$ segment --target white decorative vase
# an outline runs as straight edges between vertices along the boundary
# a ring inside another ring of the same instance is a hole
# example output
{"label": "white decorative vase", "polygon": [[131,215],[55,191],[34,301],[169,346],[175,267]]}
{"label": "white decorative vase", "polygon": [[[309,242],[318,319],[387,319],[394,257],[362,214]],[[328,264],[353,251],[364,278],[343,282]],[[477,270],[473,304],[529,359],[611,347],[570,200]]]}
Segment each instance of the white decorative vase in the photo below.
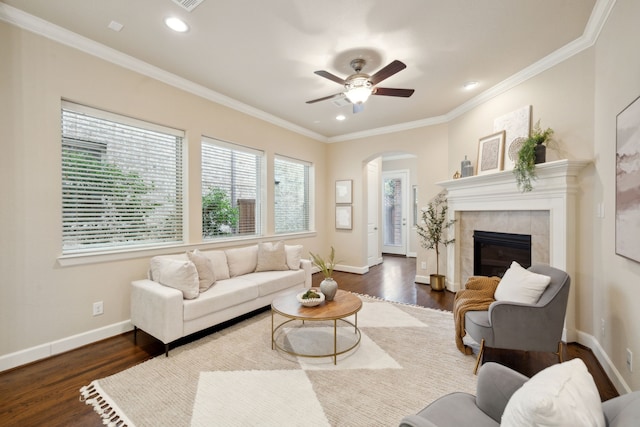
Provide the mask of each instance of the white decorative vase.
{"label": "white decorative vase", "polygon": [[320,284],[320,290],[325,296],[325,301],[332,301],[338,289],[337,282],[332,278],[325,278]]}

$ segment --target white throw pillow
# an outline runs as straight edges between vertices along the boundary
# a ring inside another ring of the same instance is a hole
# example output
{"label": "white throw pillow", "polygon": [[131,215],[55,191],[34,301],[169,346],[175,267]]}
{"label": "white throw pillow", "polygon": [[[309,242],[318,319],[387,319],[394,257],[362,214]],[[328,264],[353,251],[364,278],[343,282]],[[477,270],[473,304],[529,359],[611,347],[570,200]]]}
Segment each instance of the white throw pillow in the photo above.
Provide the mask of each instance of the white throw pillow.
{"label": "white throw pillow", "polygon": [[199,283],[198,274],[195,265],[190,261],[176,260],[163,257],[153,257],[150,262],[151,278],[155,281],[163,285],[177,289],[182,292],[185,299],[193,299],[198,297],[199,293]]}
{"label": "white throw pillow", "polygon": [[287,261],[285,250],[285,246],[283,241],[280,241],[276,243],[259,242],[258,247],[257,265],[255,270],[256,272],[265,271],[277,271],[288,270]]}
{"label": "white throw pillow", "polygon": [[199,292],[204,292],[210,288],[216,281],[216,276],[211,259],[204,255],[203,253],[196,249],[197,250],[187,252],[187,255],[190,261],[194,263],[198,274],[199,282]]}
{"label": "white throw pillow", "polygon": [[535,304],[549,284],[551,279],[547,276],[531,272],[520,266],[517,262],[513,261],[510,267],[505,273],[498,286],[493,297],[498,301],[504,301],[517,302],[527,304]]}
{"label": "white throw pillow", "polygon": [[600,398],[595,382],[581,359],[575,359],[549,367],[535,375],[513,394],[506,406],[502,418],[501,427],[516,427],[539,426],[551,427],[558,426],[605,427],[605,421]]}
{"label": "white throw pillow", "polygon": [[229,249],[225,250],[230,277],[234,277],[254,272],[256,269],[257,265],[258,245],[253,245],[248,247]]}
{"label": "white throw pillow", "polygon": [[303,245],[285,245],[285,249],[287,261],[288,268],[291,270],[300,270],[300,262],[302,255]]}
{"label": "white throw pillow", "polygon": [[220,280],[229,279],[230,277],[226,254],[223,250],[208,250],[208,251],[201,252],[210,259],[212,263],[216,278],[216,281]]}

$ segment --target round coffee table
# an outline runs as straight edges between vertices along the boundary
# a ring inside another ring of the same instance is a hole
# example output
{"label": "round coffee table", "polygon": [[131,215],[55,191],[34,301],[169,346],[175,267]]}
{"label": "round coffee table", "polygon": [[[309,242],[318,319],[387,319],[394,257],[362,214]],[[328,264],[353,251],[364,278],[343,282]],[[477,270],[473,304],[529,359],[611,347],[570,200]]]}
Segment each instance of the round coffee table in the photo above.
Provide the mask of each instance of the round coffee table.
{"label": "round coffee table", "polygon": [[[339,289],[332,301],[325,301],[314,307],[305,307],[297,300],[296,294],[306,291],[298,289],[281,295],[275,298],[271,304],[272,330],[272,349],[276,349],[295,356],[310,357],[333,357],[335,366],[337,362],[337,356],[350,351],[359,345],[361,338],[361,333],[357,326],[357,313],[362,307],[362,301],[358,296]],[[288,349],[278,343],[277,334],[280,330],[282,335],[286,336],[287,332],[284,326],[300,320],[303,328],[306,321],[328,321],[333,322],[333,353],[319,354],[299,353]],[[353,327],[355,336],[354,343],[346,348],[338,349],[338,321],[343,322]],[[274,318],[276,313],[288,319],[276,326]],[[348,321],[344,318],[355,314],[355,322]]]}

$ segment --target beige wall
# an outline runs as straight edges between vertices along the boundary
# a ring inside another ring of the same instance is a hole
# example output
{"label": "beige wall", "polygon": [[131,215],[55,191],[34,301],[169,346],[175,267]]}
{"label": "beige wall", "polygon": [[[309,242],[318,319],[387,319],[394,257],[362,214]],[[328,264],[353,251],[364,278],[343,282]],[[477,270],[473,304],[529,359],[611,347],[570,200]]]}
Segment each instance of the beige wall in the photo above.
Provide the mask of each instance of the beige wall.
{"label": "beige wall", "polygon": [[[451,178],[466,154],[475,165],[478,138],[491,134],[494,118],[526,105],[533,105],[533,121],[556,130],[557,149],[548,152],[548,160],[564,158],[594,160],[581,174],[582,190],[578,196],[576,274],[572,281],[576,294],[576,323],[581,341],[592,348],[608,371],[632,389],[640,389],[640,312],[636,307],[640,294],[640,264],[615,255],[615,116],[640,94],[640,54],[634,45],[640,37],[640,1],[618,0],[595,46],[580,53],[462,115],[450,123],[333,144],[324,145],[183,92],[0,22],[0,124],[3,131],[0,177],[2,200],[0,215],[0,281],[0,356],[128,319],[128,282],[143,275],[147,264],[146,258],[60,268],[57,263],[60,247],[59,103],[60,97],[186,130],[189,137],[189,197],[199,199],[198,138],[202,134],[265,149],[270,157],[275,151],[314,162],[316,169],[316,225],[318,236],[300,240],[308,250],[325,252],[329,245],[334,245],[343,264],[367,271],[365,164],[384,153],[409,153],[417,156],[419,201],[427,201],[440,190],[436,183]],[[335,230],[333,185],[336,179],[354,180],[353,230]],[[434,270],[434,257],[418,247],[417,263],[428,261],[428,270],[416,272],[424,276]],[[625,364],[625,348],[631,349],[636,357],[635,373],[628,373]],[[105,300],[105,316],[91,317],[91,302]],[[603,202],[605,207],[605,219],[595,218],[595,204]],[[198,242],[198,225],[190,228],[190,242]],[[192,207],[189,222],[198,224],[199,215]],[[605,320],[604,334],[601,329],[601,319]]]}
{"label": "beige wall", "polygon": [[[637,42],[640,38],[640,3],[636,0],[618,0],[596,45],[595,52],[595,84],[594,145],[595,173],[590,182],[595,201],[604,202],[606,218],[593,221],[584,233],[591,236],[588,246],[584,246],[585,259],[592,264],[583,263],[586,279],[592,283],[592,300],[581,308],[592,315],[582,314],[579,325],[584,329],[592,332],[631,388],[637,391],[640,387],[640,263],[615,255],[615,185],[616,115],[640,95],[640,52],[637,48]],[[629,374],[626,368],[625,348],[630,348],[634,356],[634,372]],[[601,319],[605,319],[605,332],[601,332]]]}
{"label": "beige wall", "polygon": [[[0,225],[0,356],[39,346],[37,353],[47,355],[49,343],[129,320],[129,281],[146,276],[149,255],[116,261],[61,267],[58,261],[61,251],[60,102],[63,98],[105,110],[184,130],[187,135],[187,183],[188,199],[197,201],[188,207],[188,245],[200,244],[200,136],[205,135],[257,148],[266,151],[269,168],[268,182],[273,182],[273,156],[277,153],[312,162],[315,168],[317,200],[325,199],[326,145],[248,116],[28,32],[0,22],[0,125],[2,131],[0,165],[1,210]],[[321,251],[325,249],[324,235],[312,235],[292,240],[305,245],[305,250]],[[320,202],[314,214],[317,229],[324,230],[328,225]],[[92,317],[92,303],[104,300],[104,316]],[[267,239],[273,231],[273,219],[269,208],[267,216]],[[268,186],[267,205],[272,207],[273,186]],[[172,250],[184,251],[189,245]]]}

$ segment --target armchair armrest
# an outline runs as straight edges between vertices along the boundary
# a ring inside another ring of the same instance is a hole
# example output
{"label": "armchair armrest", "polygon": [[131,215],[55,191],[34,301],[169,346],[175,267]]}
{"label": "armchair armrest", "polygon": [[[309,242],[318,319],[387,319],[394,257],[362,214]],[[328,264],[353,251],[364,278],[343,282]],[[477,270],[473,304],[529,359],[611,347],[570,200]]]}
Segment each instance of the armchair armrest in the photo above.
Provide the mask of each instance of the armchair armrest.
{"label": "armchair armrest", "polygon": [[476,406],[499,424],[507,403],[515,391],[519,389],[529,378],[511,369],[499,364],[492,362],[488,362],[481,367],[478,376],[476,399]]}
{"label": "armchair armrest", "polygon": [[183,295],[181,291],[160,284],[148,279],[133,281],[131,285],[131,321],[133,325],[143,330],[166,344],[170,343],[183,336]]}

